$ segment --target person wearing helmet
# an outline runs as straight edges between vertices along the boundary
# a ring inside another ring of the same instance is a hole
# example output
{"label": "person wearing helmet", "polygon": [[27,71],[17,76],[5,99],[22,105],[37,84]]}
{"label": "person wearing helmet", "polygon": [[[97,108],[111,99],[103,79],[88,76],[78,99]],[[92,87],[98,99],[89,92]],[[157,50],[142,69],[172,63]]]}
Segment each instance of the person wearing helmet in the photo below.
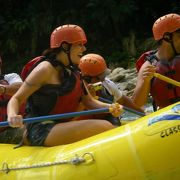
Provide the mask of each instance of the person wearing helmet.
{"label": "person wearing helmet", "polygon": [[[2,74],[2,59],[0,55],[0,122],[6,121],[7,119],[7,104],[11,97],[19,88],[22,84],[22,81],[19,75],[16,73]],[[0,143],[10,143],[15,144],[19,142],[22,137],[23,131],[23,129],[18,128],[4,127],[0,127]],[[24,108],[21,108],[21,112],[23,113]]]}
{"label": "person wearing helmet", "polygon": [[153,98],[156,107],[161,108],[165,107],[180,100],[180,88],[167,83],[154,77],[153,78],[154,72],[156,72],[175,80],[180,82],[180,15],[173,13],[162,16],[157,19],[154,24],[152,29],[155,41],[158,41],[159,45],[158,49],[153,54],[151,53],[145,57],[145,61],[140,69],[138,74],[137,83],[133,96],[134,102],[141,108],[147,101],[148,96],[149,92]]}
{"label": "person wearing helmet", "polygon": [[[86,36],[82,28],[76,25],[64,25],[58,27],[52,32],[50,40],[50,49],[47,49],[40,58],[26,78],[23,84],[16,94],[11,99],[8,104],[8,121],[11,127],[19,127],[23,126],[23,122],[22,115],[19,114],[18,110],[21,103],[27,100],[26,113],[26,117],[34,117],[72,112],[77,111],[80,102],[81,102],[90,109],[103,108],[112,108],[111,113],[115,116],[119,116],[123,110],[120,104],[106,104],[92,98],[82,80],[79,71],[77,67],[81,57],[86,49],[85,44],[87,41]],[[104,120],[87,119],[75,122],[69,118],[67,119],[62,119],[54,121],[30,123],[26,125],[27,131],[25,138],[28,144],[34,146],[53,146],[72,143],[105,131],[114,128],[112,124]]]}
{"label": "person wearing helmet", "polygon": [[[116,84],[106,76],[110,74],[111,70],[107,68],[106,62],[105,61],[103,57],[98,54],[91,53],[83,56],[80,60],[79,67],[81,71],[82,75],[83,78],[88,85],[89,90],[91,93],[91,95],[95,97],[98,96],[103,99],[112,102],[118,102],[118,103],[131,108],[142,112],[142,110],[136,106],[130,98],[124,95],[123,95],[122,91],[119,90]],[[112,124],[119,126],[120,122],[119,117],[115,118],[110,115],[105,115],[105,119],[109,120]],[[98,115],[93,115],[96,116]]]}

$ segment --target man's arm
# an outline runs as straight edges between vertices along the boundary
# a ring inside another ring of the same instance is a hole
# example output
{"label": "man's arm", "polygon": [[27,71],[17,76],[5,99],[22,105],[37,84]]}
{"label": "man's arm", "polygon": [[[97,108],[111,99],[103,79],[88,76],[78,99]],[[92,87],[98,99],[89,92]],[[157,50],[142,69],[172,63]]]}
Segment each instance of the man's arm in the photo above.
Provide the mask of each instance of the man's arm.
{"label": "man's arm", "polygon": [[155,71],[155,67],[150,64],[150,62],[146,61],[142,66],[138,74],[137,81],[137,83],[133,94],[132,97],[133,102],[140,108],[141,108],[147,103],[148,97],[150,91],[151,85],[151,80]]}
{"label": "man's arm", "polygon": [[0,94],[2,94],[11,95],[11,96],[16,93],[16,92],[20,87],[22,85],[22,81],[19,75],[15,73],[9,73],[11,74],[6,74],[4,77],[4,78],[8,83],[8,85],[2,85],[1,83],[0,88]]}
{"label": "man's arm", "polygon": [[21,82],[17,83],[14,83],[10,85],[0,85],[0,94],[10,95],[11,96],[15,94],[22,84],[22,82],[20,83]]}

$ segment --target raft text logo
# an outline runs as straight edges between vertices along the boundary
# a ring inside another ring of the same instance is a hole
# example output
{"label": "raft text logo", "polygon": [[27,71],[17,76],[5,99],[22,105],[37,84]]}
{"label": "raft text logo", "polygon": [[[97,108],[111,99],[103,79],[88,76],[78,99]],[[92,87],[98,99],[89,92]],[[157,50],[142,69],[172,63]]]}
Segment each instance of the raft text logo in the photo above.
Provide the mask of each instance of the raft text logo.
{"label": "raft text logo", "polygon": [[173,135],[180,132],[180,125],[176,125],[178,126],[171,127],[160,132],[160,137],[164,138],[165,137],[169,137],[167,136]]}

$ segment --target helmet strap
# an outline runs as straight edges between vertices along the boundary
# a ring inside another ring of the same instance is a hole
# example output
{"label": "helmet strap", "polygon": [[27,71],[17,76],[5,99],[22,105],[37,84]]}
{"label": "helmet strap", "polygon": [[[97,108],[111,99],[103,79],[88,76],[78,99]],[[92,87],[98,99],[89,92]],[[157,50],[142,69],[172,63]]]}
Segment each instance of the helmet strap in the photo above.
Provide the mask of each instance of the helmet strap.
{"label": "helmet strap", "polygon": [[61,47],[62,51],[66,53],[66,54],[70,53],[70,51],[71,45],[65,42],[63,43],[62,43]]}
{"label": "helmet strap", "polygon": [[61,47],[62,51],[66,53],[68,57],[69,65],[67,66],[71,69],[72,66],[73,68],[74,64],[72,62],[70,55],[71,44],[67,43],[63,43]]}

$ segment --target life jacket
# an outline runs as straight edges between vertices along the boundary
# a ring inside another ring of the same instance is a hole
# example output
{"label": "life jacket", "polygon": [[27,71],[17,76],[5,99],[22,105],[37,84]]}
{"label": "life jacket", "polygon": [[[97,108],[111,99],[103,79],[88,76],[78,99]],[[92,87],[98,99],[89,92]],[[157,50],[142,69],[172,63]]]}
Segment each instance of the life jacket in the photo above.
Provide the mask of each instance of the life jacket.
{"label": "life jacket", "polygon": [[[61,76],[62,82],[62,83],[58,85],[48,84],[43,86],[29,97],[27,102],[26,111],[26,117],[32,117],[46,115],[54,114],[67,113],[76,111],[80,102],[82,94],[83,94],[84,90],[84,86],[83,86],[80,73],[75,69],[74,71],[69,69],[64,68],[61,63],[57,62],[57,60],[49,60],[45,58],[41,56],[37,57],[39,58],[36,58],[30,62],[27,66],[25,64],[25,67],[21,74],[23,76],[24,80],[28,74],[31,69],[32,71],[31,65],[37,64],[37,62],[41,62],[43,58],[43,60],[48,61],[55,67],[56,66],[61,66],[63,70],[62,77]],[[27,71],[24,70],[27,69]]]}
{"label": "life jacket", "polygon": [[40,62],[39,63],[44,60],[45,57],[43,56],[39,56],[29,61],[23,68],[21,72],[21,77],[23,81],[24,81],[33,68],[34,67],[36,66],[36,63]]}
{"label": "life jacket", "polygon": [[[4,94],[0,95],[0,122],[8,120],[7,119],[7,104],[11,96],[7,95],[2,95]],[[0,84],[4,85],[8,85],[8,82],[4,79],[4,75],[1,75],[0,78]],[[0,133],[1,132],[7,128],[5,128],[1,127],[0,129]]]}
{"label": "life jacket", "polygon": [[156,60],[155,52],[156,54],[157,50],[151,50],[149,51],[148,51],[142,54],[136,62],[135,67],[136,65],[136,69],[139,73],[139,71],[141,67],[144,63],[144,62],[148,61],[147,60],[151,62],[151,65],[154,60],[155,58]]}
{"label": "life jacket", "polygon": [[[151,87],[150,94],[151,94],[153,98],[154,110],[156,110],[156,106],[159,106],[160,108],[165,107],[180,100],[180,88],[176,86],[174,86],[166,82],[154,77],[151,81]],[[173,60],[169,62],[167,61],[159,61],[156,56],[155,53],[158,51],[148,51],[141,55],[139,59],[138,59],[136,63],[136,68],[138,72],[145,61],[149,61],[152,64],[156,66],[156,72],[163,75],[180,82],[180,56],[176,56]]]}
{"label": "life jacket", "polygon": [[75,75],[75,80],[76,82],[72,90],[72,91],[65,93],[62,97],[62,95],[58,97],[55,107],[51,110],[50,114],[54,114],[67,113],[77,111],[81,98],[81,97],[83,94],[83,87],[81,79],[79,74],[73,74],[74,77]]}
{"label": "life jacket", "polygon": [[[151,84],[151,88],[150,92],[155,102],[155,104],[161,108],[165,107],[169,105],[179,101],[180,99],[180,87],[175,86],[168,83],[157,78],[153,78]],[[163,75],[180,82],[180,56],[176,56],[171,62],[165,61],[158,61],[156,64],[156,72]]]}

